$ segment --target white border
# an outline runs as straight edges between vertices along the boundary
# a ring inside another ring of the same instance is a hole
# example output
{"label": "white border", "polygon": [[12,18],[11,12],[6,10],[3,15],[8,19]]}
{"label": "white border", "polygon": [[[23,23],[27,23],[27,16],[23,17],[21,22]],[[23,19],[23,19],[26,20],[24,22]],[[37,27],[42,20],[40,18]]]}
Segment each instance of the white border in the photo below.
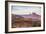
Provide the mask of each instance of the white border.
{"label": "white border", "polygon": [[[15,3],[17,2],[13,3],[9,2],[8,5],[8,20],[9,18],[8,23],[8,30],[9,32],[16,31],[21,31],[32,30],[42,30],[43,28],[43,4],[39,5],[41,4],[33,4],[21,3]],[[11,7],[12,5],[21,6],[36,6],[41,7],[41,27],[36,27],[24,28],[11,28]]]}

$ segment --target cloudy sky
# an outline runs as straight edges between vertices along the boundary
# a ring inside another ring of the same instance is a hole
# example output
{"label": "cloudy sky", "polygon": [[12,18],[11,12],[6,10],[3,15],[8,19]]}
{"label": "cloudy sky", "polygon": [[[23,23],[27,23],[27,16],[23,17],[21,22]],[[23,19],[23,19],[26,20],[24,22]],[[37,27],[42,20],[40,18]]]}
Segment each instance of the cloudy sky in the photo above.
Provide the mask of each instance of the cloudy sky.
{"label": "cloudy sky", "polygon": [[13,14],[21,15],[28,14],[32,14],[33,12],[39,14],[40,16],[41,12],[41,7],[31,6],[11,6],[12,8],[11,9]]}

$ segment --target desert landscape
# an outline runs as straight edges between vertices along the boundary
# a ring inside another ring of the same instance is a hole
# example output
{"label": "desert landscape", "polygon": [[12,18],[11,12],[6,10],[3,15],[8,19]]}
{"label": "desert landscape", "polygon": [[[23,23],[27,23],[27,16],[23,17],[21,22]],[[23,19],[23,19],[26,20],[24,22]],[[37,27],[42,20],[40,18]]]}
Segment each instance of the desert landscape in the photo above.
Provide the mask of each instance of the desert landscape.
{"label": "desert landscape", "polygon": [[25,27],[23,28],[28,27],[40,27],[41,25],[41,16],[35,13],[31,13],[33,14],[24,15],[20,15],[12,14],[12,28],[22,28]]}

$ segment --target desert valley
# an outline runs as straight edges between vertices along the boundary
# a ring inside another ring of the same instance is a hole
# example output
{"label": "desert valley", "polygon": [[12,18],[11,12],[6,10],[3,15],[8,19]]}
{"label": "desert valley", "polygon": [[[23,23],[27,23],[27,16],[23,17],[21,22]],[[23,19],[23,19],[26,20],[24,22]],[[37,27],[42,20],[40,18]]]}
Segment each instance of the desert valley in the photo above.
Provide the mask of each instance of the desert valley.
{"label": "desert valley", "polygon": [[23,28],[28,27],[40,27],[41,25],[41,16],[35,13],[31,13],[33,14],[24,15],[20,15],[12,14],[12,28],[22,28],[25,27]]}

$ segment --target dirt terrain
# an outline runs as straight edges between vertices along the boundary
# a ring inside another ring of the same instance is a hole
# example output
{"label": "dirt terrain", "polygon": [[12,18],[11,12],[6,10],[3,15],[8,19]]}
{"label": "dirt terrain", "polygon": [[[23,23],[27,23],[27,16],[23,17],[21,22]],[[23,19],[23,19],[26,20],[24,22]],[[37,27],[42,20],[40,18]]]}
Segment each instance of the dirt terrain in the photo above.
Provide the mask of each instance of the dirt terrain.
{"label": "dirt terrain", "polygon": [[[36,19],[38,20],[32,20],[32,18],[24,18],[20,16],[12,15],[12,28],[18,28],[22,27],[20,28],[25,27],[40,27],[41,25],[41,20]],[[16,17],[17,17],[17,18],[16,19]]]}
{"label": "dirt terrain", "polygon": [[12,20],[12,26],[13,28],[17,28],[28,27],[37,27],[41,26],[41,22],[39,21],[32,21],[32,19],[30,18],[15,18],[15,20]]}

